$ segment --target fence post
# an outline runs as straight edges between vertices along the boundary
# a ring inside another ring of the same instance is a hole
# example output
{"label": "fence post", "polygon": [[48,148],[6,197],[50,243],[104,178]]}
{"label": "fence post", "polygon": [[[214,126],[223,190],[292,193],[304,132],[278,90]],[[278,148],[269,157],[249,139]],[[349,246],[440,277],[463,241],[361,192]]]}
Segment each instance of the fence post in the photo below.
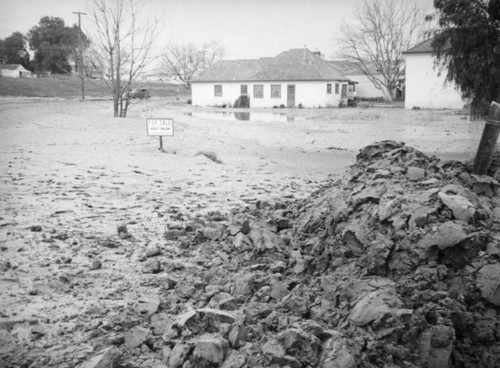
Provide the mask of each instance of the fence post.
{"label": "fence post", "polygon": [[475,159],[473,169],[473,174],[485,175],[491,163],[500,131],[500,104],[493,101],[490,106],[488,114],[479,145]]}

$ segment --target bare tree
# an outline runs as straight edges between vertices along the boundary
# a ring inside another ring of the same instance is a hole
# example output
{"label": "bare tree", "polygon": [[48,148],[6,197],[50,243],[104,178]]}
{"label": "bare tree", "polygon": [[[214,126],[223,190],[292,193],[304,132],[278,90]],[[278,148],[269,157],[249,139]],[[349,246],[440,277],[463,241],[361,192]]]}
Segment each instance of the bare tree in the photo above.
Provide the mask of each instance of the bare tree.
{"label": "bare tree", "polygon": [[167,50],[163,56],[163,62],[165,73],[171,78],[181,83],[186,89],[190,89],[191,80],[198,74],[210,66],[222,57],[224,53],[223,48],[216,42],[205,44],[199,48],[192,44],[184,45],[174,45]]}
{"label": "bare tree", "polygon": [[94,9],[92,13],[95,29],[95,45],[100,63],[104,69],[105,77],[112,91],[114,117],[126,117],[130,101],[130,90],[134,81],[142,70],[154,60],[152,46],[158,32],[159,19],[145,14],[145,1],[140,1],[141,7],[136,6],[133,0],[94,0]]}
{"label": "bare tree", "polygon": [[364,0],[361,6],[357,9],[356,18],[353,22],[343,24],[340,34],[341,57],[350,61],[371,81],[376,88],[382,91],[387,101],[392,101],[400,79],[405,77],[403,53],[424,37],[425,15],[422,9],[417,5],[417,1],[387,0]]}

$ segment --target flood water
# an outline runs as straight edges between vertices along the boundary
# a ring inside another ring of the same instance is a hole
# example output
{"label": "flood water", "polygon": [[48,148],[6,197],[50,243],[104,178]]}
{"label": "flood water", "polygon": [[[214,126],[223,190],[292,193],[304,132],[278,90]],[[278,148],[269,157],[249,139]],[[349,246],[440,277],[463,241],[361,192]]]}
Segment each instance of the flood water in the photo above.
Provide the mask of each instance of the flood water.
{"label": "flood water", "polygon": [[204,119],[222,120],[239,121],[252,121],[275,122],[288,122],[301,121],[306,120],[306,118],[288,114],[284,113],[270,112],[245,112],[223,111],[195,111],[185,113],[185,115],[191,116]]}

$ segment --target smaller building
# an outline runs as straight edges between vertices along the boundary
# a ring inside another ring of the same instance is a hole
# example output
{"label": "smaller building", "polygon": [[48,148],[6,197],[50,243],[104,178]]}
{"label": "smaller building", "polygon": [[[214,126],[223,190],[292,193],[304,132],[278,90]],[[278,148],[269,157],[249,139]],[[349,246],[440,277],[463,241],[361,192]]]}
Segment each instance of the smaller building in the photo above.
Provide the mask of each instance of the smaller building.
{"label": "smaller building", "polygon": [[233,106],[241,96],[246,96],[250,103],[250,107],[264,108],[283,107],[337,107],[341,105],[347,105],[349,79],[316,53],[305,48],[286,51],[275,57],[245,60],[223,60],[214,64],[191,81],[192,102],[193,106]]}
{"label": "smaller building", "polygon": [[2,77],[21,78],[31,77],[31,72],[23,67],[22,65],[18,64],[0,64],[0,74]]}
{"label": "smaller building", "polygon": [[[353,62],[345,60],[334,60],[329,62],[351,81],[356,82],[356,85],[352,88],[354,88],[359,99],[381,99],[385,97],[383,91],[375,86],[371,80],[361,71],[359,66],[358,66]],[[375,75],[381,75],[377,70],[375,65],[370,64],[370,71]]]}
{"label": "smaller building", "polygon": [[428,109],[461,109],[469,102],[463,99],[460,92],[455,83],[446,81],[447,70],[445,67],[441,70],[436,66],[432,48],[432,38],[419,44],[403,53],[405,57],[406,65],[406,76],[405,109],[417,108]]}

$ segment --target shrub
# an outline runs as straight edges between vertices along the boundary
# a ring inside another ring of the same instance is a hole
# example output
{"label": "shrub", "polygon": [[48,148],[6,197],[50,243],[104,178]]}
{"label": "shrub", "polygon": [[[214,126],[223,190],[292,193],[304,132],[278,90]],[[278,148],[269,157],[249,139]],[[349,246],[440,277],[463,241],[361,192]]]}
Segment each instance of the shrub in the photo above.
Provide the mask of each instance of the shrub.
{"label": "shrub", "polygon": [[200,151],[195,155],[197,156],[202,155],[209,159],[210,160],[218,164],[222,164],[223,162],[218,158],[216,153],[209,151]]}
{"label": "shrub", "polygon": [[235,101],[233,105],[234,108],[249,108],[250,106],[250,100],[248,96],[246,95],[240,95]]}

